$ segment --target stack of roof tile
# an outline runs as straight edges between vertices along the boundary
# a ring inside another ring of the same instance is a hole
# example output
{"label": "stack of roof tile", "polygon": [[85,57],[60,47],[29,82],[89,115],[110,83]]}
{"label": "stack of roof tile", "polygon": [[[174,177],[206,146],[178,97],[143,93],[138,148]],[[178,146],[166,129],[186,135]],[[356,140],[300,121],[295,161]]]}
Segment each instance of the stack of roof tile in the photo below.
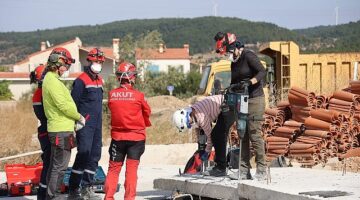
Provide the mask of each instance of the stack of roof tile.
{"label": "stack of roof tile", "polygon": [[[275,108],[268,109],[265,113],[265,121],[262,127],[263,134],[265,138],[267,160],[271,160],[280,155],[284,155],[294,159],[306,166],[312,166],[320,163],[325,164],[330,157],[337,157],[340,159],[357,154],[360,150],[353,150],[359,147],[360,133],[360,99],[359,95],[344,91],[337,91],[330,97],[320,95],[316,97],[314,93],[295,87],[289,90],[288,98],[290,103],[282,103]],[[356,84],[352,82],[349,91],[360,91],[360,82]],[[285,117],[285,110],[291,110],[290,117]],[[351,89],[354,84],[359,90]],[[282,120],[277,119],[280,117]]]}

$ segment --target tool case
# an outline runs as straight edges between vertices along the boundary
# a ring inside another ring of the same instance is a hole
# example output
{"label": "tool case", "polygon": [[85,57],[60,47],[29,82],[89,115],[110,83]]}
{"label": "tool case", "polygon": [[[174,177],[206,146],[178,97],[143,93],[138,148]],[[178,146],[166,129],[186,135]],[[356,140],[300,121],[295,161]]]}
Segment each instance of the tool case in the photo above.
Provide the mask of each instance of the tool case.
{"label": "tool case", "polygon": [[40,180],[41,171],[43,167],[42,163],[39,163],[34,165],[16,164],[6,164],[5,166],[5,170],[7,181],[7,183],[8,195],[13,196],[19,196],[36,194],[37,190],[36,188],[38,187]]}

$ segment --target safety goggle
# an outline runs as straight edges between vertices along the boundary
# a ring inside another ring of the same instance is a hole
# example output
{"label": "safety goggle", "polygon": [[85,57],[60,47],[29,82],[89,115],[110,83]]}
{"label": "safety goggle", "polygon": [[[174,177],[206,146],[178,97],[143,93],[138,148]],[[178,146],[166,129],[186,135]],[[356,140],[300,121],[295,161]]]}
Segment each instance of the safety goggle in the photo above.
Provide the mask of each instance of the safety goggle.
{"label": "safety goggle", "polygon": [[51,54],[48,59],[48,62],[55,64],[58,67],[65,66],[68,70],[70,67],[72,62],[73,63],[76,61],[73,59],[69,59],[64,56],[60,54],[54,53],[56,54]]}

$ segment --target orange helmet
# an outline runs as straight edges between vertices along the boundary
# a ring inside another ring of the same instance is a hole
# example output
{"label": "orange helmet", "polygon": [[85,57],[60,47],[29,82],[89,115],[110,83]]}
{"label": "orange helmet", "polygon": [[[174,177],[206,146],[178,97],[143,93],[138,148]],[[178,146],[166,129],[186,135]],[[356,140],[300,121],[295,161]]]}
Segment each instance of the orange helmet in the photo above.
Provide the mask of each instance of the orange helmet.
{"label": "orange helmet", "polygon": [[94,61],[103,62],[105,61],[104,52],[102,51],[98,48],[92,48],[94,49],[90,50],[87,56],[87,60],[90,61]]}
{"label": "orange helmet", "polygon": [[229,33],[225,33],[219,32],[215,35],[214,39],[216,42],[216,53],[218,53],[222,55],[230,51],[231,50],[235,47],[236,39],[236,38],[235,34]]}
{"label": "orange helmet", "polygon": [[122,80],[128,80],[130,82],[134,83],[137,76],[136,66],[131,63],[125,62],[121,62],[123,63],[120,63],[116,71],[116,75],[121,84]]}
{"label": "orange helmet", "polygon": [[70,68],[71,64],[74,63],[75,63],[75,59],[73,59],[70,53],[67,49],[60,47],[54,49],[53,50],[50,54],[50,55],[48,59],[48,64],[54,64],[58,67],[59,67],[64,64],[60,63],[59,64],[59,59],[61,59],[65,62],[65,66],[68,68]]}
{"label": "orange helmet", "polygon": [[35,70],[30,73],[30,83],[33,83],[40,82],[42,77],[43,72],[45,68],[46,67],[42,64],[41,64],[35,68]]}

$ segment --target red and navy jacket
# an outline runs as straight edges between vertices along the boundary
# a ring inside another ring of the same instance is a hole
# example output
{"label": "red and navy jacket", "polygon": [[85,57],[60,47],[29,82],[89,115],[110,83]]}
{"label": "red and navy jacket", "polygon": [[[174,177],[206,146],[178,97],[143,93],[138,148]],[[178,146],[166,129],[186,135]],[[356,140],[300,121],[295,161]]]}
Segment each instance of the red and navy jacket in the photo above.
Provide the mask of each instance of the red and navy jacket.
{"label": "red and navy jacket", "polygon": [[151,126],[150,118],[151,110],[149,106],[144,97],[144,94],[134,89],[130,84],[124,85],[124,87],[120,87],[109,92],[109,97],[108,106],[111,112],[111,138],[117,141],[123,140],[134,141],[140,141],[146,139],[146,135],[145,128]]}
{"label": "red and navy jacket", "polygon": [[42,88],[40,87],[38,87],[35,91],[33,95],[32,102],[33,100],[33,106],[34,112],[36,116],[40,122],[40,126],[38,126],[38,134],[41,135],[46,135],[47,133],[47,118],[46,118],[42,102]]}
{"label": "red and navy jacket", "polygon": [[74,81],[73,86],[71,93],[73,99],[77,107],[79,113],[87,119],[86,125],[94,127],[101,126],[102,120],[102,111],[103,89],[103,79],[99,75],[93,74],[87,69]]}

